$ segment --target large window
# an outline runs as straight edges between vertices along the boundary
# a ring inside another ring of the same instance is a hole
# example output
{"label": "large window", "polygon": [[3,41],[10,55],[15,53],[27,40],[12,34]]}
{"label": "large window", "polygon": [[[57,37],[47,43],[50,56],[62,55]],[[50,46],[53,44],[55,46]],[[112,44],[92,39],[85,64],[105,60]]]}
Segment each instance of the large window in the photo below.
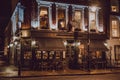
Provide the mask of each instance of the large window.
{"label": "large window", "polygon": [[49,10],[48,12],[49,8],[47,7],[40,7],[40,28],[43,29],[49,29]]}
{"label": "large window", "polygon": [[89,26],[90,24],[90,31],[96,32],[97,28],[96,23],[97,19],[96,21],[96,12],[94,12],[90,11],[89,19],[90,17],[89,21],[90,20]]}
{"label": "large window", "polygon": [[120,45],[115,45],[114,49],[115,47],[115,60],[120,60]]}
{"label": "large window", "polygon": [[76,30],[81,30],[82,24],[82,12],[80,10],[76,10],[74,11],[73,22],[73,28]]}
{"label": "large window", "polygon": [[58,29],[60,30],[64,30],[66,27],[66,15],[65,17],[66,13],[65,9],[58,8],[57,13],[58,11]]}
{"label": "large window", "polygon": [[112,20],[112,37],[119,37],[119,27],[118,20]]}

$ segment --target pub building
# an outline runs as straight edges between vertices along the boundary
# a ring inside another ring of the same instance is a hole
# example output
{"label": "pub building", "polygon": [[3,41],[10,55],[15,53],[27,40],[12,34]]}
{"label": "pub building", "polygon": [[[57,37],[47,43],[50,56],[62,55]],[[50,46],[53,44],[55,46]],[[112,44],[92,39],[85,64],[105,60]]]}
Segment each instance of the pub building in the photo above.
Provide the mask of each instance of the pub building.
{"label": "pub building", "polygon": [[[92,69],[107,68],[107,64],[106,53],[108,49],[105,44],[107,39],[108,39],[108,32],[106,23],[105,10],[106,8],[103,9],[105,4],[96,0],[98,2],[96,3],[86,1],[88,0],[82,1],[82,0],[77,3],[73,2],[61,1],[59,0],[55,2],[51,0],[21,0],[17,5],[15,9],[11,18],[11,37],[6,39],[10,40],[5,44],[9,44],[8,49],[9,54],[8,55],[10,63],[15,65],[18,66],[20,61],[21,63],[22,68],[27,68],[41,70],[53,70],[74,69],[88,69],[88,64],[90,69]],[[96,4],[100,4],[104,5],[103,6],[99,5],[100,6],[93,5]]]}

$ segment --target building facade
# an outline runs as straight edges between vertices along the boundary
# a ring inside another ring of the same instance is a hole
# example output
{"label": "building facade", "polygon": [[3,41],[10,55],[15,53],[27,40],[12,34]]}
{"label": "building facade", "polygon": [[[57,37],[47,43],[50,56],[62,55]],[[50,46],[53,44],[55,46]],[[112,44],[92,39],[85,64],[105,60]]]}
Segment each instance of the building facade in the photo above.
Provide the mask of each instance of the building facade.
{"label": "building facade", "polygon": [[110,14],[110,39],[106,42],[108,42],[108,47],[110,51],[108,52],[111,54],[108,55],[111,60],[111,62],[110,62],[112,66],[116,67],[120,67],[120,50],[119,52],[120,48],[119,50],[120,46],[120,31],[119,26],[120,28],[120,22],[119,24],[120,20],[120,17],[119,19],[120,15],[120,1],[118,0],[115,1],[111,0],[110,1],[110,5],[109,3],[110,9],[109,8]]}
{"label": "building facade", "polygon": [[48,70],[54,70],[52,69],[59,70],[68,68],[73,69],[93,69],[106,68],[108,65],[109,59],[108,61],[107,54],[109,54],[109,50],[106,45],[110,35],[109,18],[109,13],[106,11],[110,9],[109,8],[104,6],[109,6],[105,3],[109,2],[107,0],[103,1],[95,0],[87,0],[69,1],[65,0],[61,1],[47,0],[21,0],[17,5],[15,10],[11,18],[11,31],[10,33],[11,35],[8,43],[5,44],[10,46],[6,47],[9,54],[5,54],[9,55],[10,61],[11,64],[15,64],[17,67],[19,64],[23,67],[31,68],[33,69]]}

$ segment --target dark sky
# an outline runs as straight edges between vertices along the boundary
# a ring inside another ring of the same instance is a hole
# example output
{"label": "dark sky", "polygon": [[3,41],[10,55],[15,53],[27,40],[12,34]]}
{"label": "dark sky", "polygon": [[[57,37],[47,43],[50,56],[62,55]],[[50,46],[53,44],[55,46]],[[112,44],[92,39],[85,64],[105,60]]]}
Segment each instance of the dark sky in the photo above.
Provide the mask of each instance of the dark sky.
{"label": "dark sky", "polygon": [[0,0],[0,50],[4,49],[3,48],[4,38],[4,30],[7,25],[8,22],[10,18],[11,10],[11,0]]}

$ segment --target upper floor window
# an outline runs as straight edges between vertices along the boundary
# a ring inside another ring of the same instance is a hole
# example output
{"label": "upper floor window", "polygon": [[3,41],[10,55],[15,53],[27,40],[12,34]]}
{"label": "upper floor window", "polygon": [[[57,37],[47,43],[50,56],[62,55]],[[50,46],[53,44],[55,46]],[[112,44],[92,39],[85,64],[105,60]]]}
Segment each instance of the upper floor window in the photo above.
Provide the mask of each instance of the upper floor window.
{"label": "upper floor window", "polygon": [[73,14],[73,28],[76,30],[81,30],[82,24],[82,14],[81,10],[75,10]]}
{"label": "upper floor window", "polygon": [[117,12],[118,10],[117,6],[111,6],[112,13],[113,12]]}
{"label": "upper floor window", "polygon": [[47,7],[40,7],[40,28],[43,29],[49,29],[49,8]]}
{"label": "upper floor window", "polygon": [[114,12],[119,12],[119,4],[118,0],[111,0],[111,11]]}
{"label": "upper floor window", "polygon": [[65,9],[58,8],[57,12],[58,10],[58,29],[60,30],[64,30],[66,26],[66,19],[65,12],[66,14]]}
{"label": "upper floor window", "polygon": [[89,16],[89,24],[90,30],[91,32],[95,32],[99,30],[97,30],[98,24],[98,11],[97,7],[90,7]]}
{"label": "upper floor window", "polygon": [[112,28],[112,37],[119,37],[119,27],[118,20],[112,20],[112,24],[111,22],[112,26],[111,24]]}
{"label": "upper floor window", "polygon": [[96,13],[94,12],[90,12],[90,31],[96,31]]}

